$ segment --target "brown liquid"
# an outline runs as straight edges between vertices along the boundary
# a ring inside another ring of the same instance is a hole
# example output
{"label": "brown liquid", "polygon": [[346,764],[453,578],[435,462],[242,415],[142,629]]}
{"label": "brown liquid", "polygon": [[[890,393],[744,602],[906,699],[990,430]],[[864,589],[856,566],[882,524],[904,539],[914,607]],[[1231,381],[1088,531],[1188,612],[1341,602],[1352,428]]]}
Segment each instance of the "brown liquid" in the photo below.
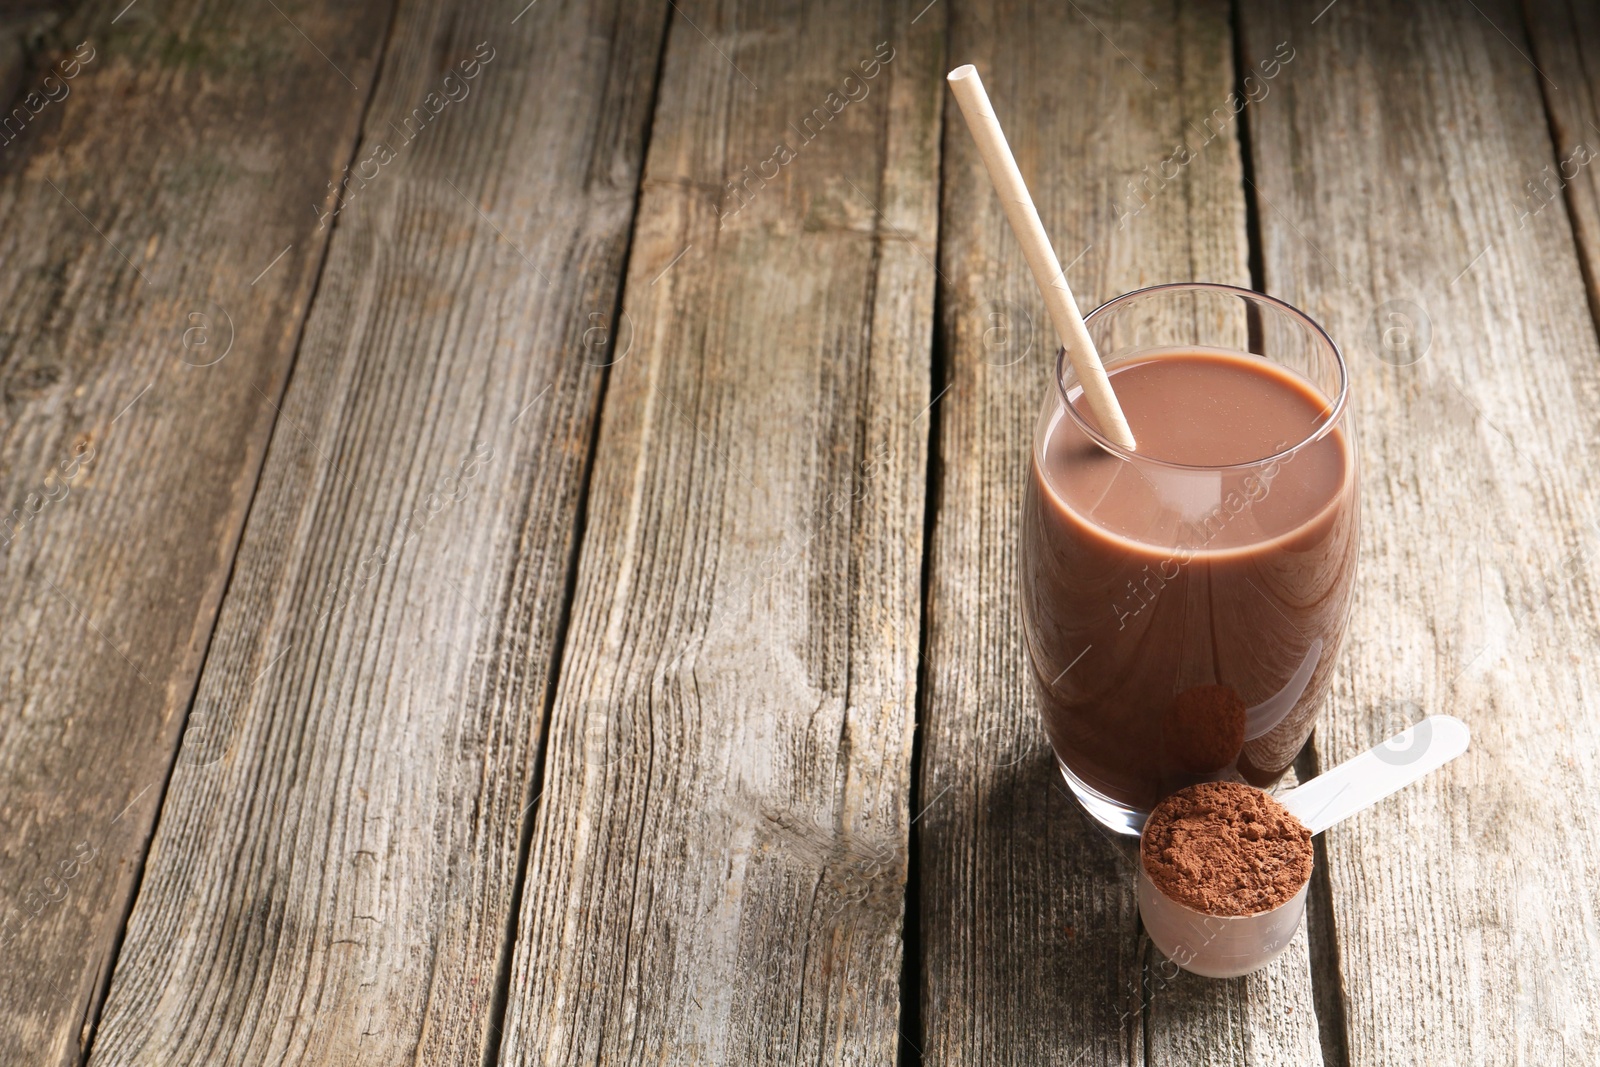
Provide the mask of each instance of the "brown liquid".
{"label": "brown liquid", "polygon": [[1059,409],[1032,467],[1024,513],[1022,556],[1026,633],[1046,731],[1058,756],[1078,781],[1116,803],[1147,811],[1164,796],[1196,781],[1237,778],[1268,788],[1280,778],[1310,733],[1342,639],[1355,572],[1358,512],[1354,455],[1340,427],[1271,464],[1253,463],[1306,439],[1324,420],[1330,406],[1314,387],[1290,372],[1256,357],[1211,351],[1175,351],[1114,367],[1111,380],[1144,457],[1200,467],[1243,464],[1225,471],[1189,471],[1113,457]]}

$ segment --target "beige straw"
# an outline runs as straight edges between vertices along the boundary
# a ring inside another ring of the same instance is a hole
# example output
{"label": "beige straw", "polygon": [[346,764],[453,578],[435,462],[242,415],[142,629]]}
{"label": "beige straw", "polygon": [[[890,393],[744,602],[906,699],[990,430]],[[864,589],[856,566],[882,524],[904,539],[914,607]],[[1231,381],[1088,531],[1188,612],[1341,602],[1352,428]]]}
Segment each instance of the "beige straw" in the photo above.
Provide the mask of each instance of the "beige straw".
{"label": "beige straw", "polygon": [[948,79],[1030,268],[1097,422],[1108,439],[1129,450],[1135,447],[1134,439],[1056,256],[974,65],[964,65],[949,73]]}

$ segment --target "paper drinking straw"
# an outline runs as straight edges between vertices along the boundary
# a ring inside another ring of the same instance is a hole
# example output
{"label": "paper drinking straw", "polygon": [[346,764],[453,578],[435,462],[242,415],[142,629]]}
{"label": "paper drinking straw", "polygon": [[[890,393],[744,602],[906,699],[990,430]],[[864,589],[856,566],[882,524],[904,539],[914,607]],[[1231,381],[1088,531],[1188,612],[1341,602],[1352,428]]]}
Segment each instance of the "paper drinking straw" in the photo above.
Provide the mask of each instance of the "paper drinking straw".
{"label": "paper drinking straw", "polygon": [[1102,432],[1110,440],[1127,449],[1135,449],[1135,441],[1034,204],[975,67],[966,64],[949,73],[948,80],[967,123],[1063,345],[1082,385],[1083,393]]}

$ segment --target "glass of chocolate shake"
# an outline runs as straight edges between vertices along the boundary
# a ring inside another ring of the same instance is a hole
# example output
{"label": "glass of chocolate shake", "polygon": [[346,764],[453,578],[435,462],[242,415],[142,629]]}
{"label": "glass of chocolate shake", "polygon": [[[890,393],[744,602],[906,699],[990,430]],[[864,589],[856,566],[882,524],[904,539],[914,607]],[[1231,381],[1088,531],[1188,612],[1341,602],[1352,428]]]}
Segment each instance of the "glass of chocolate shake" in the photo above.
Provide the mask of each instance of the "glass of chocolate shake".
{"label": "glass of chocolate shake", "polygon": [[1046,732],[1071,791],[1093,817],[1114,830],[1137,835],[1149,811],[1166,795],[1196,782],[1232,779],[1270,790],[1308,738],[1328,689],[1348,617],[1358,552],[1358,463],[1346,409],[1348,374],[1339,349],[1313,320],[1286,303],[1248,290],[1213,284],[1172,284],[1141,290],[1106,302],[1085,320],[1138,444],[1129,451],[1100,433],[1069,362],[1061,357],[1036,426],[1023,514],[1020,577],[1028,654]]}

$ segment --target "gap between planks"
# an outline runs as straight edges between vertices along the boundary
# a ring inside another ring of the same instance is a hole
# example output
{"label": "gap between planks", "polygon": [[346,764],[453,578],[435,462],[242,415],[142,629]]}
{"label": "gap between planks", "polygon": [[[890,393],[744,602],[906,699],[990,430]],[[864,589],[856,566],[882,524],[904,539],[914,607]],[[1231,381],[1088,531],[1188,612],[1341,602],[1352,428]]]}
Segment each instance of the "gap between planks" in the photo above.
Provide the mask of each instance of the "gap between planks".
{"label": "gap between planks", "polygon": [[[322,245],[290,351],[287,368],[276,397],[267,399],[274,412],[265,435],[269,446],[262,449],[250,481],[250,496],[244,507],[244,520],[234,532],[228,567],[217,606],[205,635],[204,646],[184,704],[184,728],[178,732],[178,743],[171,752],[134,870],[132,888],[125,901],[107,959],[91,999],[80,1046],[79,1067],[87,1067],[91,1059],[103,1009],[127,933],[128,924],[137,904],[150,851],[158,831],[167,795],[200,684],[205,672],[221,613],[220,605],[226,602],[233,582],[238,554],[255,501],[272,441],[279,429],[284,399],[292,383],[306,328],[319,293],[330,250],[341,220],[336,212]],[[399,0],[394,0],[387,8],[387,17],[372,64],[373,73],[356,117],[354,135],[350,140],[345,169],[354,165],[363,141],[365,124],[373,102],[390,41]],[[290,249],[286,248],[250,283],[253,287]]]}
{"label": "gap between planks", "polygon": [[[588,428],[587,450],[582,472],[570,546],[549,663],[538,750],[528,791],[531,795],[520,813],[516,874],[509,901],[504,938],[499,955],[482,1067],[499,1067],[504,1019],[508,1004],[521,907],[539,801],[542,795],[551,741],[550,729],[562,670],[567,658],[567,642],[588,516],[589,498],[599,439],[599,429],[604,415],[619,329],[609,329],[594,415]],[[608,322],[614,324],[621,322],[627,275],[638,228],[639,210],[644,188],[644,166],[635,175],[632,219],[618,268],[613,304]],[[674,21],[666,11],[646,113],[650,116],[643,133],[640,158],[648,160],[666,55]]]}

